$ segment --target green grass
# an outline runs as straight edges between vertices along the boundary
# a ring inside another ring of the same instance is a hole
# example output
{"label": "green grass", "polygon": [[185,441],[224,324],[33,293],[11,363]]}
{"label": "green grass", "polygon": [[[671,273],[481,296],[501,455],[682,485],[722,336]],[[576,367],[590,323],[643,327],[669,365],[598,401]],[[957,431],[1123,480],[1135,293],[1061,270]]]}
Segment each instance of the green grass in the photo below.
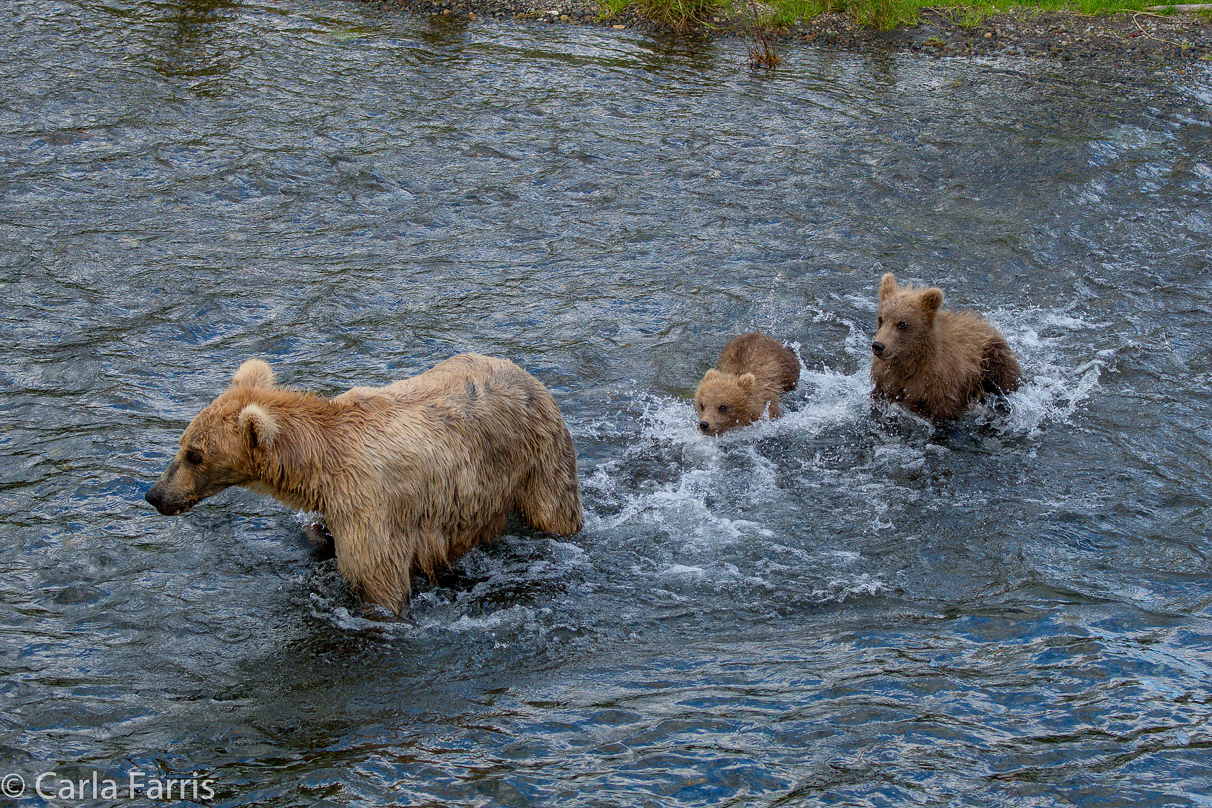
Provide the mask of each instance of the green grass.
{"label": "green grass", "polygon": [[1039,0],[1032,2],[1009,0],[960,0],[944,6],[925,0],[762,0],[759,6],[751,0],[600,0],[604,17],[631,7],[647,18],[679,28],[720,25],[714,20],[741,20],[746,27],[757,26],[776,28],[828,12],[844,13],[857,25],[882,29],[916,24],[922,11],[929,8],[949,13],[961,24],[978,26],[988,14],[1018,9],[1045,11],[1068,11],[1091,15],[1138,11],[1159,4],[1160,0]]}

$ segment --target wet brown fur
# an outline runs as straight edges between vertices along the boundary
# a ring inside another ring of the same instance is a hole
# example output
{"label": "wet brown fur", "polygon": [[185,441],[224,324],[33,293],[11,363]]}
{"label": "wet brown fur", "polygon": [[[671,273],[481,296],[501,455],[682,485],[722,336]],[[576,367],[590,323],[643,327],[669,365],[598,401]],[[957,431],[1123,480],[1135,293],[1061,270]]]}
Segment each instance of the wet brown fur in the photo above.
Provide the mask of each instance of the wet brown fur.
{"label": "wet brown fur", "polygon": [[781,417],[781,395],[795,388],[799,378],[799,362],[792,350],[771,337],[758,333],[748,333],[735,338],[724,348],[715,367],[707,371],[696,392],[695,401],[700,431],[709,435],[718,435],[725,431],[753,423],[766,415],[772,419]]}
{"label": "wet brown fur", "polygon": [[893,273],[886,273],[881,280],[877,330],[872,346],[874,356],[871,372],[874,398],[898,403],[918,415],[934,421],[957,420],[974,401],[980,401],[990,394],[1006,394],[1018,388],[1022,371],[1002,335],[979,314],[941,309],[945,294],[938,288],[924,289],[898,286]]}
{"label": "wet brown fur", "polygon": [[564,535],[580,531],[583,521],[573,443],[554,400],[544,386],[512,362],[469,353],[454,357],[417,376],[381,388],[357,387],[330,400],[317,395],[275,387],[270,366],[259,360],[246,361],[234,376],[232,386],[194,418],[181,437],[179,452],[146,496],[163,514],[175,515],[230,486],[239,485],[273,496],[293,508],[321,512],[334,541],[339,570],[365,599],[400,614],[407,606],[412,569],[431,574],[480,543],[501,534],[507,514],[516,509],[532,527]]}

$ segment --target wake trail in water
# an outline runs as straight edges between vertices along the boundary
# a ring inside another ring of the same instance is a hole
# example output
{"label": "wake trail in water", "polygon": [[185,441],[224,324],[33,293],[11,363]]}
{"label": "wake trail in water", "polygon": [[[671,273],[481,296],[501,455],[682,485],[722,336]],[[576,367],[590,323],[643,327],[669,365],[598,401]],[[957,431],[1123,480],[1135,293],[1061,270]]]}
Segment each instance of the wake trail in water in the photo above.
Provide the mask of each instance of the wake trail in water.
{"label": "wake trail in water", "polygon": [[[821,363],[801,364],[801,383],[784,398],[785,415],[714,437],[701,435],[691,400],[633,392],[634,411],[589,424],[594,437],[613,446],[612,455],[584,470],[588,532],[622,541],[646,560],[637,567],[661,582],[676,579],[687,585],[725,582],[775,586],[780,579],[827,600],[894,590],[896,572],[879,568],[868,545],[911,519],[935,465],[953,451],[1016,452],[1028,457],[1053,424],[1071,424],[1097,389],[1100,375],[1113,359],[1114,350],[1085,356],[1088,334],[1100,326],[1065,310],[995,311],[989,318],[1001,329],[1024,364],[1026,383],[994,407],[978,406],[948,432],[906,413],[883,420],[872,416],[867,339],[853,323],[845,349],[860,366],[851,373]],[[786,566],[797,571],[788,579]]]}

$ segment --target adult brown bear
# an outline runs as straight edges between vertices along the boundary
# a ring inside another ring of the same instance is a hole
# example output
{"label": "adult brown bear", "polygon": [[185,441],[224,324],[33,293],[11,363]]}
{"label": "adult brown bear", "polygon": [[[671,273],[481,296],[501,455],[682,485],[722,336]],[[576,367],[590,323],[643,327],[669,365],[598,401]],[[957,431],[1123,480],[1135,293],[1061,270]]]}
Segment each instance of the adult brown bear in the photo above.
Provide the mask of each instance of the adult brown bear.
{"label": "adult brown bear", "polygon": [[507,514],[516,509],[532,527],[564,535],[580,531],[583,521],[574,446],[556,403],[543,385],[512,362],[473,354],[455,356],[416,376],[380,388],[356,387],[332,399],[275,386],[273,373],[265,361],[249,359],[235,373],[231,386],[191,421],[181,438],[179,452],[145,497],[164,515],[177,515],[230,486],[243,486],[275,497],[293,508],[321,512],[332,536],[339,570],[365,599],[400,614],[408,603],[411,570],[431,573],[502,530]]}

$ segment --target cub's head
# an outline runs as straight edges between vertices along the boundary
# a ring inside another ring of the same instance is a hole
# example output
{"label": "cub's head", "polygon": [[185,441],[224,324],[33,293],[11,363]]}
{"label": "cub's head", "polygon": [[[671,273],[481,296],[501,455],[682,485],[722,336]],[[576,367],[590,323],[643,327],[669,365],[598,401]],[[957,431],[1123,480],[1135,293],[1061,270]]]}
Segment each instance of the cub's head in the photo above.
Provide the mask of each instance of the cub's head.
{"label": "cub's head", "polygon": [[944,293],[938,288],[923,289],[899,286],[891,272],[883,276],[880,288],[877,329],[872,346],[875,359],[893,363],[912,359],[921,354],[932,337],[935,316],[941,307],[944,299]]}
{"label": "cub's head", "polygon": [[739,375],[722,372],[714,368],[707,371],[696,392],[695,401],[700,431],[707,435],[718,435],[728,430],[750,424],[759,419],[764,411],[765,403],[761,398],[756,379],[752,372]]}
{"label": "cub's head", "polygon": [[232,385],[194,418],[180,438],[178,452],[165,471],[144,497],[163,515],[176,515],[184,513],[201,501],[231,486],[245,484],[254,480],[254,455],[260,448],[272,444],[278,430],[275,420],[259,401],[273,386],[273,372],[262,360],[247,360],[233,376]]}

